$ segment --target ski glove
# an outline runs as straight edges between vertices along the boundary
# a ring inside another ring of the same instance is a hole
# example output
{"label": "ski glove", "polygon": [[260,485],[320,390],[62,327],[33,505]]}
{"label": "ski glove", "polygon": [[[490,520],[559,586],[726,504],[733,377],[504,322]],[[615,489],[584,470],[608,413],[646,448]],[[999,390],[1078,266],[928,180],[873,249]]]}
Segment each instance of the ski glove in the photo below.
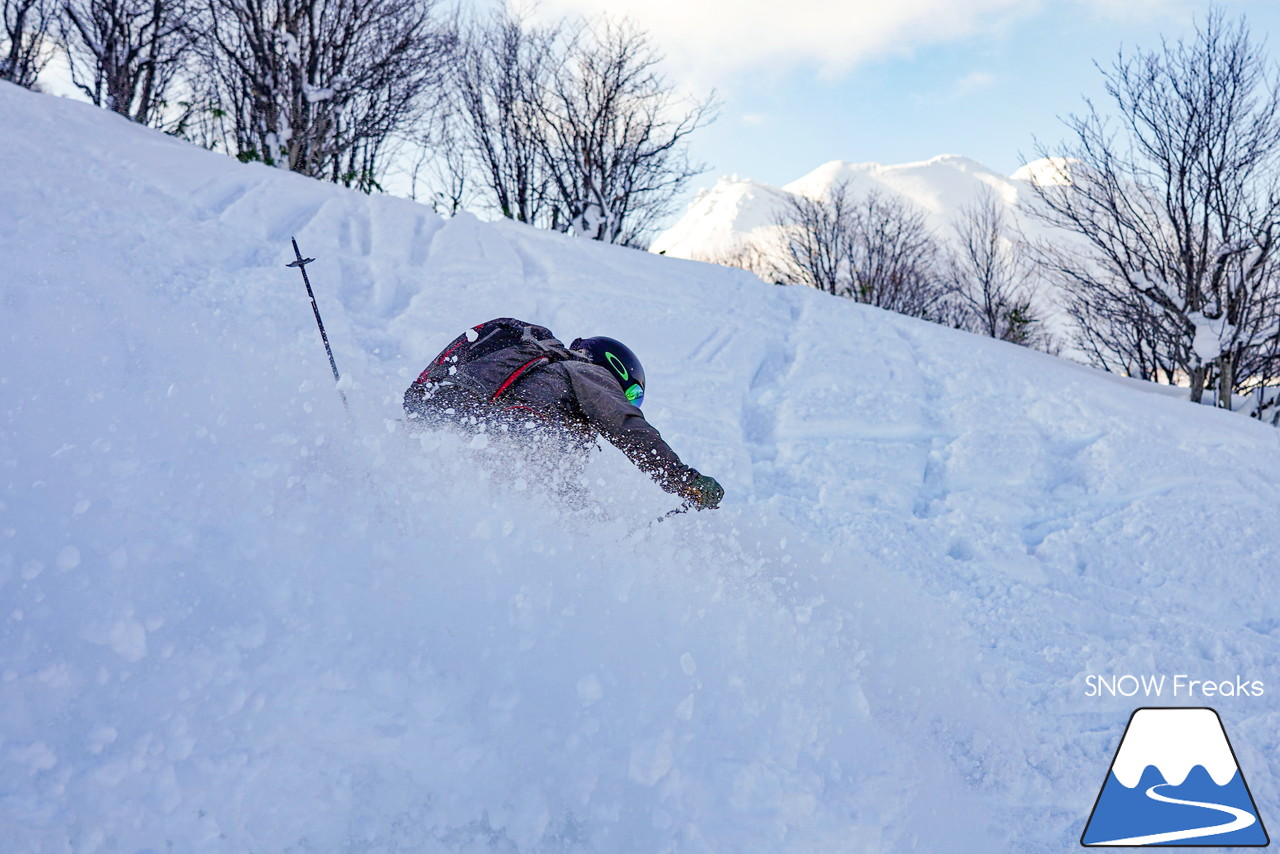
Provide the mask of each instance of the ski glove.
{"label": "ski glove", "polygon": [[700,475],[686,489],[684,497],[695,504],[698,509],[716,509],[724,495],[724,489],[714,478],[704,475]]}

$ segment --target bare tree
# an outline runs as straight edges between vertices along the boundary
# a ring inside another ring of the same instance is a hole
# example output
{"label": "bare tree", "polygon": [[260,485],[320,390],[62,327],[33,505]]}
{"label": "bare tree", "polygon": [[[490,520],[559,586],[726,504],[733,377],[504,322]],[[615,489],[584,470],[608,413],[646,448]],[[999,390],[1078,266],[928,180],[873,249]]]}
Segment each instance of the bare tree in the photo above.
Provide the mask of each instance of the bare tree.
{"label": "bare tree", "polygon": [[953,224],[956,247],[950,254],[946,268],[950,282],[966,313],[965,328],[983,335],[1028,346],[1049,345],[1032,302],[1034,270],[1029,260],[1019,249],[1019,242],[1008,219],[1007,210],[990,188],[983,188],[976,200],[962,209]]}
{"label": "bare tree", "polygon": [[33,88],[39,75],[49,60],[47,41],[54,14],[54,0],[0,0],[0,16],[3,29],[0,33],[0,80],[5,80],[27,88]]}
{"label": "bare tree", "polygon": [[61,34],[70,62],[73,82],[97,106],[107,108],[142,124],[160,125],[170,89],[192,49],[190,28],[195,12],[190,0],[63,0],[63,15],[60,21]]}
{"label": "bare tree", "polygon": [[[423,200],[441,215],[452,216],[465,209],[477,195],[470,166],[468,147],[456,115],[447,113],[434,120],[414,141],[414,152],[410,169],[410,199]],[[421,183],[423,194],[418,191]]]}
{"label": "bare tree", "polygon": [[645,35],[630,24],[605,22],[578,31],[569,38],[563,65],[547,84],[538,100],[541,155],[555,206],[555,226],[600,241],[639,246],[658,220],[669,212],[679,191],[703,168],[689,162],[686,144],[689,135],[712,120],[716,108],[712,97],[699,102],[682,101],[656,68],[661,58]]}
{"label": "bare tree", "polygon": [[851,291],[854,299],[911,316],[947,322],[952,317],[951,302],[952,290],[937,272],[939,248],[922,212],[897,197],[885,197],[873,192],[856,208],[849,265],[852,274]]}
{"label": "bare tree", "polygon": [[872,192],[856,201],[847,183],[839,181],[820,198],[792,196],[778,213],[778,246],[766,253],[777,259],[776,275],[788,283],[805,285],[904,314],[960,326],[950,284],[937,272],[939,247],[921,212],[902,200]]}
{"label": "bare tree", "polygon": [[1175,384],[1180,369],[1172,357],[1176,350],[1177,342],[1161,338],[1162,328],[1148,301],[1127,287],[1127,283],[1099,278],[1087,286],[1064,290],[1066,297],[1065,309],[1075,325],[1075,344],[1093,364],[1109,371],[1150,381]]}
{"label": "bare tree", "polygon": [[847,183],[842,182],[833,186],[824,197],[816,199],[796,194],[787,199],[779,218],[781,275],[791,283],[805,285],[834,295],[851,296],[851,271],[849,266],[857,224]]}
{"label": "bare tree", "polygon": [[478,182],[483,186],[489,203],[506,217],[533,224],[548,225],[552,207],[548,196],[546,171],[541,160],[539,99],[558,69],[556,49],[560,27],[534,27],[524,18],[505,9],[483,24],[473,24],[466,33],[454,80],[458,118],[470,157],[476,165]]}
{"label": "bare tree", "polygon": [[1040,258],[1073,295],[1074,307],[1086,328],[1080,338],[1102,366],[1145,364],[1140,370],[1168,379],[1189,377],[1191,400],[1200,401],[1207,379],[1217,377],[1219,405],[1230,407],[1233,392],[1256,380],[1239,371],[1276,337],[1276,280],[1271,271],[1280,227],[1280,91],[1272,66],[1252,42],[1243,20],[1232,24],[1215,8],[1189,43],[1163,44],[1159,51],[1119,54],[1113,65],[1102,72],[1119,117],[1115,127],[1090,103],[1086,114],[1066,120],[1072,134],[1062,175],[1034,181],[1036,200],[1031,213],[1080,237],[1087,251],[1070,253],[1043,247]]}
{"label": "bare tree", "polygon": [[436,0],[208,0],[202,56],[215,90],[213,101],[225,115],[226,146],[244,160],[256,160],[366,190],[377,188],[393,143],[440,102],[440,85],[456,43],[456,26],[436,15]]}

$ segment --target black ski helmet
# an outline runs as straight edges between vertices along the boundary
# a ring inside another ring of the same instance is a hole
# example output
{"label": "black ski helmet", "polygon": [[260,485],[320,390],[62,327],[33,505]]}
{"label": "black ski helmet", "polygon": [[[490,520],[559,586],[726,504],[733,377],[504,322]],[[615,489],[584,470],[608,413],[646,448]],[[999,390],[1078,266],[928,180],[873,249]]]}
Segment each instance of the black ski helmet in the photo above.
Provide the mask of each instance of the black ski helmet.
{"label": "black ski helmet", "polygon": [[575,339],[570,346],[570,350],[584,351],[592,362],[610,371],[618,382],[628,400],[638,407],[642,404],[644,395],[645,377],[643,368],[639,360],[630,348],[613,338],[602,336]]}

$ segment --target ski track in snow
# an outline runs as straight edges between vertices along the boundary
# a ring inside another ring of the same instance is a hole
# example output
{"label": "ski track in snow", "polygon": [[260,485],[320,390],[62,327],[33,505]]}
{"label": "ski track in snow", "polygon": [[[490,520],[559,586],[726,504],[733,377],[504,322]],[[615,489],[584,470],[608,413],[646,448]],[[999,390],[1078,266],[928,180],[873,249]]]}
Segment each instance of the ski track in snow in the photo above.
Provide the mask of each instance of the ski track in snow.
{"label": "ski track in snow", "polygon": [[782,493],[786,486],[778,470],[778,451],[777,432],[779,420],[783,415],[785,385],[793,370],[796,358],[797,337],[802,315],[801,307],[793,305],[785,329],[785,337],[777,346],[766,350],[762,359],[750,378],[743,407],[741,419],[745,444],[751,456],[754,488],[757,494]]}
{"label": "ski track in snow", "polygon": [[[639,851],[1064,852],[1072,850],[1132,699],[1085,699],[1085,673],[1184,672],[1195,678],[1268,678],[1280,650],[1275,621],[1274,532],[1280,528],[1280,433],[1041,355],[805,291],[770,287],[736,271],[592,244],[464,214],[444,222],[405,200],[369,197],[193,149],[93,109],[0,85],[0,307],[0,733],[0,835],[9,851]],[[573,513],[543,496],[548,464],[518,462],[502,488],[487,468],[501,449],[473,450],[453,436],[406,437],[399,424],[402,389],[460,329],[501,314],[548,324],[558,335],[615,334],[643,354],[651,384],[645,410],[683,457],[727,486],[725,508],[652,523],[674,503],[608,447],[588,468],[600,514]],[[1218,699],[1264,815],[1280,807],[1275,691],[1260,699]],[[353,408],[342,413],[288,241],[299,238]]]}

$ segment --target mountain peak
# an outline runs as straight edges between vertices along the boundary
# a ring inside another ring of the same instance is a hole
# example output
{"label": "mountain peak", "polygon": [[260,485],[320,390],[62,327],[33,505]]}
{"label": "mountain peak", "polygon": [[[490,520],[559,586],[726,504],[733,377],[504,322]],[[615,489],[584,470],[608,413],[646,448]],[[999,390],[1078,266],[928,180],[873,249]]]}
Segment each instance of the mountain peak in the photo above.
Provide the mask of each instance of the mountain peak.
{"label": "mountain peak", "polygon": [[1059,186],[1071,183],[1073,168],[1080,162],[1074,159],[1061,157],[1047,157],[1032,161],[1019,168],[1010,176],[1013,181],[1036,183],[1047,186]]}
{"label": "mountain peak", "polygon": [[919,161],[896,164],[829,160],[797,179],[779,187],[735,176],[721,177],[712,187],[702,190],[678,222],[656,238],[651,249],[669,256],[702,259],[724,257],[746,244],[768,237],[778,224],[778,214],[789,198],[826,199],[836,186],[844,185],[856,199],[874,193],[904,201],[923,212],[935,233],[944,238],[951,234],[954,221],[966,208],[991,191],[1025,233],[1034,234],[1040,225],[1023,218],[1018,206],[1019,193],[1025,193],[1025,184],[1000,174],[968,156],[950,153]]}

